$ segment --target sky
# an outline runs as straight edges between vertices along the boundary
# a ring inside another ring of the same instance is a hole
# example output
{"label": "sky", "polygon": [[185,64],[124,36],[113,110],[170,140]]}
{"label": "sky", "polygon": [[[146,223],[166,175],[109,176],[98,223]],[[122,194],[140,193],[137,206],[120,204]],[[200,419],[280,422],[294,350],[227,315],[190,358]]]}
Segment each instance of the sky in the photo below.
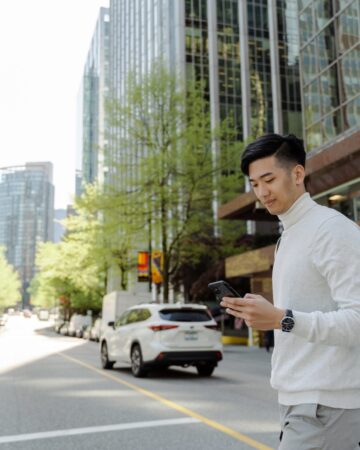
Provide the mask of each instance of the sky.
{"label": "sky", "polygon": [[109,5],[109,0],[0,0],[0,167],[22,165],[27,162],[52,161],[54,169],[55,208],[64,208],[72,202],[75,188],[75,174],[78,132],[77,105],[80,86],[83,70],[100,7]]}

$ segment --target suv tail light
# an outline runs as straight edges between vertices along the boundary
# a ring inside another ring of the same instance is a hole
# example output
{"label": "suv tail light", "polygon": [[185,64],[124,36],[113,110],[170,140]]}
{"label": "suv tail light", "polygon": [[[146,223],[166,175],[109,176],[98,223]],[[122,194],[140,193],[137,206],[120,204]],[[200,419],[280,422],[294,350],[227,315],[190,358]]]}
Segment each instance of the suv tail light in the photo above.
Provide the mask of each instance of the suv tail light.
{"label": "suv tail light", "polygon": [[172,329],[178,328],[178,325],[153,325],[149,326],[149,328],[154,331],[160,331]]}
{"label": "suv tail light", "polygon": [[205,325],[205,328],[211,329],[217,331],[218,331],[218,325]]}

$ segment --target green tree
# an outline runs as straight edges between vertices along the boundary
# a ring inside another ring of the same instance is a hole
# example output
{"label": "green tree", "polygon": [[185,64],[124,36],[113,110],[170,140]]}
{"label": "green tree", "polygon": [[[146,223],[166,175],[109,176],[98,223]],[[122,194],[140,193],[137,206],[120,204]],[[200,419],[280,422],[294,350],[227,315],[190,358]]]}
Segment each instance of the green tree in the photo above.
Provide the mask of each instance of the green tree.
{"label": "green tree", "polygon": [[[134,267],[136,263],[134,255],[135,242],[143,230],[143,223],[139,215],[137,205],[133,204],[127,192],[123,192],[119,190],[108,189],[104,191],[103,187],[93,184],[89,184],[86,188],[84,194],[76,199],[76,210],[91,217],[96,221],[96,230],[97,236],[93,250],[93,255],[103,262],[104,273],[107,274],[109,269],[115,267],[120,274],[120,283],[122,291],[127,289],[127,275],[130,269]],[[105,289],[107,279],[105,276]]]}
{"label": "green tree", "polygon": [[0,247],[0,310],[10,306],[14,306],[21,298],[20,290],[21,286],[18,274],[14,269],[7,261],[5,255],[5,249],[2,247]]}
{"label": "green tree", "polygon": [[[107,193],[115,198],[127,199],[118,213],[132,223],[134,232],[141,230],[141,238],[135,241],[145,246],[147,241],[153,242],[163,253],[163,278],[164,300],[168,301],[170,281],[177,273],[184,258],[196,258],[196,254],[204,252],[204,242],[209,241],[209,237],[214,235],[214,220],[211,201],[216,190],[220,199],[240,188],[242,181],[239,171],[233,169],[239,165],[240,146],[231,144],[235,139],[229,139],[231,131],[226,123],[217,130],[211,130],[209,109],[201,86],[190,85],[186,87],[160,64],[155,65],[151,73],[137,83],[133,77],[129,80],[126,101],[112,100],[109,104],[108,113],[111,128],[117,130],[126,130],[120,136],[110,136],[119,149],[120,161],[117,165],[118,179],[112,181]],[[214,139],[218,140],[221,146],[221,157],[215,161],[210,147]]]}
{"label": "green tree", "polygon": [[97,219],[91,215],[78,208],[77,213],[64,221],[67,232],[63,241],[57,244],[47,242],[40,245],[37,253],[36,262],[38,273],[31,284],[30,291],[35,304],[45,306],[53,305],[54,300],[58,299],[69,315],[74,311],[83,313],[90,309],[96,311],[100,311],[102,298],[106,292],[106,279],[107,267],[101,239],[101,228]]}

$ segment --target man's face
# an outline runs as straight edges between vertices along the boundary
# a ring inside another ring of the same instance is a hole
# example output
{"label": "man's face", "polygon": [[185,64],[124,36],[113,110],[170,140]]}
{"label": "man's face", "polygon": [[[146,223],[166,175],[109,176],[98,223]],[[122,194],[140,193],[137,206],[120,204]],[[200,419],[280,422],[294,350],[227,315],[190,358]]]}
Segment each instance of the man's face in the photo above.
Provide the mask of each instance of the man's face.
{"label": "man's face", "polygon": [[256,160],[249,165],[249,178],[255,194],[258,199],[272,215],[279,215],[285,213],[292,205],[305,191],[303,183],[304,175],[303,167],[298,165],[292,168],[282,167],[274,156],[270,156]]}

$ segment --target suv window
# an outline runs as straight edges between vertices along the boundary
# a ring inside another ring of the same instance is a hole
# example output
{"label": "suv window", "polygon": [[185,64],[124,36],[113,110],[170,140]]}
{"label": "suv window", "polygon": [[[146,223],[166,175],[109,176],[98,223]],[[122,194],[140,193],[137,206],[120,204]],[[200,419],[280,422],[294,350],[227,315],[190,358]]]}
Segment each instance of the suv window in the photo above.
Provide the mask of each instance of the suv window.
{"label": "suv window", "polygon": [[131,323],[140,322],[145,320],[149,318],[151,315],[150,311],[149,311],[146,309],[137,309],[135,310],[131,310],[129,315],[127,319],[127,323]]}
{"label": "suv window", "polygon": [[198,310],[191,308],[187,309],[183,308],[184,309],[173,309],[167,308],[169,309],[164,309],[159,311],[159,315],[163,320],[185,322],[200,322],[212,320],[211,316],[207,310],[198,309]]}
{"label": "suv window", "polygon": [[125,325],[127,323],[127,319],[130,313],[129,311],[125,311],[115,323],[116,328],[117,327]]}
{"label": "suv window", "polygon": [[138,312],[138,321],[144,321],[151,317],[151,312],[147,309],[139,309]]}
{"label": "suv window", "polygon": [[138,311],[136,310],[131,310],[127,318],[126,324],[128,324],[133,323],[138,321]]}

